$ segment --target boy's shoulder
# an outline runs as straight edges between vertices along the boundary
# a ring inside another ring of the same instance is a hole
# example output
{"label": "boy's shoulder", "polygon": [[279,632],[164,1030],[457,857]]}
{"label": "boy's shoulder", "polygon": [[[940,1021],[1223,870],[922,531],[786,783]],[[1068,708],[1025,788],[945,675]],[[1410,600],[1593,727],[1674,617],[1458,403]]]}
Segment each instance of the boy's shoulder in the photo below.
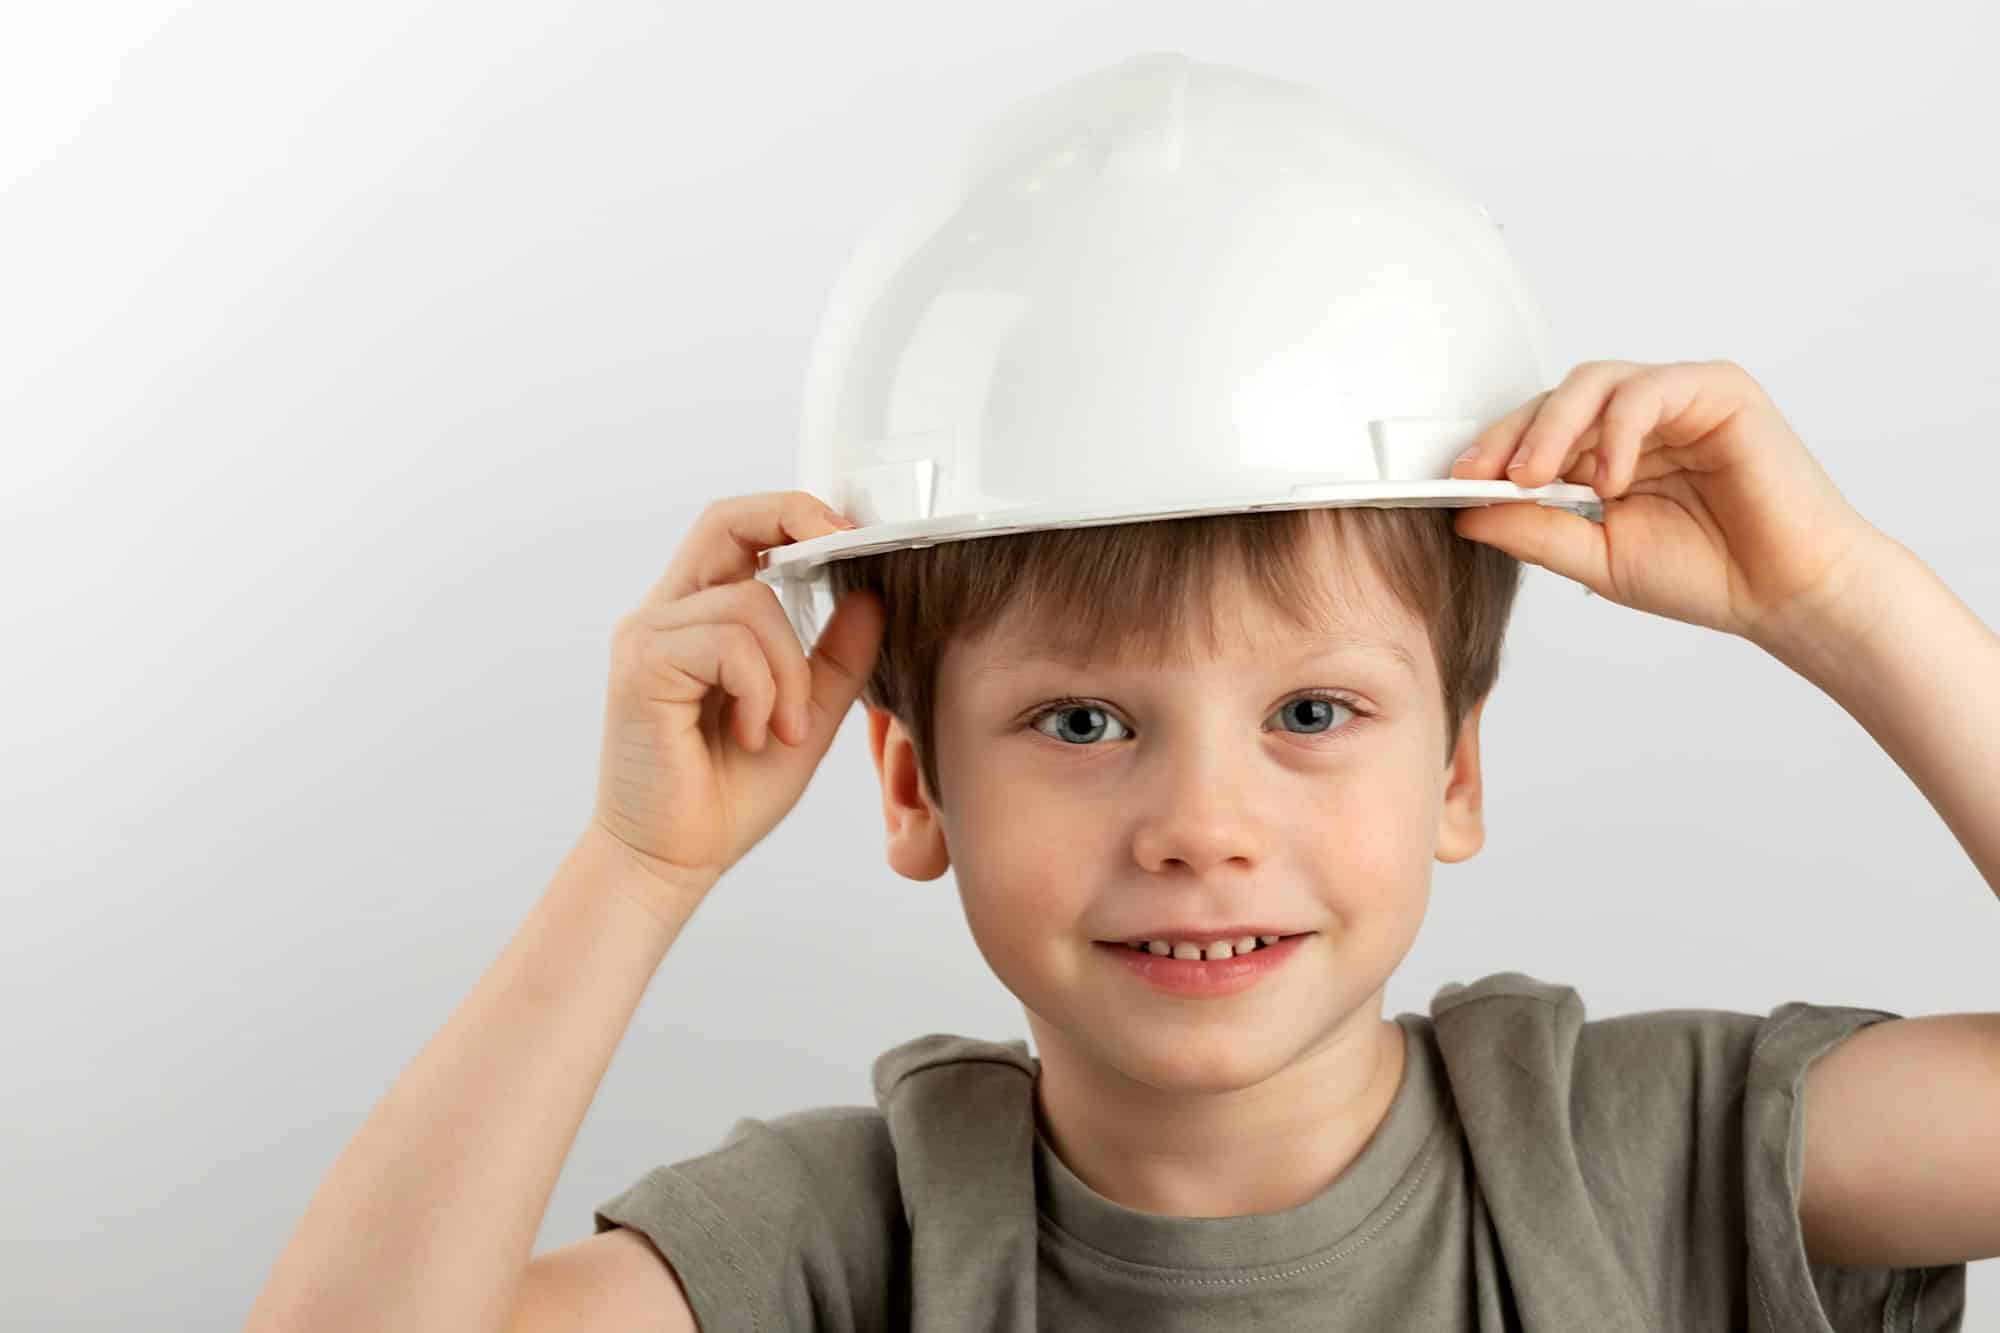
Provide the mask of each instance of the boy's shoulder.
{"label": "boy's shoulder", "polygon": [[1503,998],[1521,1002],[1546,1004],[1558,1008],[1571,1004],[1582,1005],[1576,988],[1564,984],[1549,982],[1518,971],[1503,971],[1486,975],[1470,982],[1447,982],[1436,991],[1429,1007],[1433,1019],[1462,1005],[1489,998]]}
{"label": "boy's shoulder", "polygon": [[1482,1122],[1516,1133],[1554,1121],[1578,1129],[1577,1114],[1599,1095],[1626,1105],[1645,1088],[1657,1092],[1662,1114],[1689,1110],[1685,1098],[1691,1084],[1720,1092],[1730,1080],[1702,1078],[1703,1072],[1744,1067],[1766,1017],[1720,1009],[1660,1009],[1591,1019],[1576,987],[1508,970],[1440,987],[1430,1003],[1429,1033],[1452,1103],[1476,1139]]}
{"label": "boy's shoulder", "polygon": [[1023,1115],[1032,1117],[1032,1086],[1039,1067],[1023,1040],[995,1041],[948,1033],[931,1033],[902,1042],[878,1055],[872,1066],[875,1106],[847,1104],[811,1106],[766,1117],[738,1119],[722,1146],[725,1151],[764,1145],[764,1156],[784,1159],[822,1184],[840,1180],[849,1191],[875,1189],[895,1183],[899,1160],[934,1149],[937,1136],[963,1137],[978,1133],[1007,1138]]}
{"label": "boy's shoulder", "polygon": [[881,1053],[872,1064],[871,1079],[878,1106],[886,1111],[891,1103],[910,1090],[905,1085],[915,1080],[945,1092],[963,1092],[970,1083],[1000,1088],[1018,1084],[1023,1078],[1031,1085],[1039,1070],[1039,1061],[1028,1052],[1026,1040],[996,1041],[948,1033],[930,1033],[904,1042]]}
{"label": "boy's shoulder", "polygon": [[1685,1099],[1692,1086],[1701,1098],[1726,1099],[1747,1080],[1754,1085],[1777,1084],[1789,1094],[1810,1061],[1859,1027],[1901,1016],[1888,1010],[1792,1000],[1760,1013],[1720,1008],[1659,1008],[1591,1018],[1576,988],[1510,970],[1438,988],[1430,1005],[1430,1028],[1455,1093],[1488,1097],[1489,1103],[1538,1099],[1552,1094],[1571,1098],[1597,1088],[1608,1098],[1625,1104],[1645,1092],[1658,1093],[1664,1106],[1693,1109]]}
{"label": "boy's shoulder", "polygon": [[1660,1008],[1589,1018],[1583,998],[1574,987],[1507,970],[1467,983],[1447,983],[1436,990],[1429,1011],[1440,1045],[1455,1046],[1468,1056],[1513,1041],[1542,1049],[1552,1057],[1586,1058],[1598,1064],[1642,1063],[1672,1051],[1765,1060],[1778,1054],[1775,1048],[1810,1047],[1816,1051],[1858,1027],[1901,1015],[1881,1009],[1790,1000],[1762,1013],[1710,1007]]}

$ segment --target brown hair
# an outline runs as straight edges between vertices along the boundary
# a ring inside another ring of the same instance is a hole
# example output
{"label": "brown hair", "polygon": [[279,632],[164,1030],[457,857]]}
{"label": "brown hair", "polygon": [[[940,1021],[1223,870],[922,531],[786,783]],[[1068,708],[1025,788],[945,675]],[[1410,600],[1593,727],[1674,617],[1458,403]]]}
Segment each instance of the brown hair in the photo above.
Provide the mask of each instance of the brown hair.
{"label": "brown hair", "polygon": [[1387,588],[1428,627],[1448,727],[1444,763],[1449,763],[1463,719],[1492,686],[1521,571],[1520,561],[1492,547],[1457,536],[1449,508],[1352,506],[1222,513],[1174,519],[1002,534],[866,555],[831,563],[828,584],[835,602],[856,588],[871,589],[887,613],[878,658],[861,697],[897,716],[909,734],[927,793],[943,803],[934,747],[937,667],[949,642],[978,637],[1014,614],[1035,627],[1035,646],[1072,661],[1183,651],[1196,592],[1208,651],[1217,652],[1215,577],[1225,568],[1245,574],[1275,610],[1307,633],[1348,612],[1387,628],[1381,613],[1350,594],[1361,586],[1350,577],[1334,580],[1311,544],[1315,532],[1331,532],[1340,551],[1360,550]]}

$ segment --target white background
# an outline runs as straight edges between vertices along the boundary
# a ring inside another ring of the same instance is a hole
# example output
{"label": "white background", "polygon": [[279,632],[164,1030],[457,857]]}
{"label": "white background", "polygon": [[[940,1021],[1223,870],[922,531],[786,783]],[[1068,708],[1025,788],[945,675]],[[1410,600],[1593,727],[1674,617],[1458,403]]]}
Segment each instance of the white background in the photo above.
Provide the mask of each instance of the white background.
{"label": "white background", "polygon": [[[1147,49],[1314,82],[1433,154],[1496,216],[1548,305],[1559,362],[1731,358],[1751,369],[1859,510],[1926,560],[1988,624],[2000,623],[1990,497],[1998,484],[1995,346],[1999,20],[1986,4],[1056,5],[1052,6],[216,3],[10,6],[0,32],[0,943],[6,1317],[32,1329],[232,1326],[241,1321],[316,1186],[368,1111],[496,957],[590,814],[610,635],[712,498],[792,485],[803,361],[824,298],[859,229],[999,106]],[[1915,1014],[2000,1008],[2000,904],[1919,792],[1843,709],[1748,643],[1622,608],[1531,567],[1483,732],[1489,842],[1470,863],[1438,866],[1430,920],[1388,992],[1387,1012],[1422,1011],[1441,984],[1510,969],[1577,986],[1593,1018],[1653,1007],[1766,1011],[1790,998]],[[884,864],[877,788],[856,709],[796,811],[717,887],[658,974],[565,1165],[537,1249],[589,1235],[592,1208],[654,1165],[709,1150],[738,1116],[870,1102],[872,1057],[923,1031],[1025,1037],[1024,1017],[973,948],[950,881],[904,882]],[[1968,1328],[2000,1317],[2000,1264],[1973,1266]]]}

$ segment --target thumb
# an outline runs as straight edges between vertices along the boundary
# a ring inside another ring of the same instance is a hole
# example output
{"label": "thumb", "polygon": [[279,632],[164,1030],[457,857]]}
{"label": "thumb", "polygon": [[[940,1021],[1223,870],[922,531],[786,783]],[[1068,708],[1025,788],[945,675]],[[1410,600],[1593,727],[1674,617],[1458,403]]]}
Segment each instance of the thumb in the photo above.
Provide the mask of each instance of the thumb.
{"label": "thumb", "polygon": [[1572,579],[1600,596],[1609,596],[1609,552],[1603,526],[1581,515],[1530,501],[1509,501],[1463,508],[1453,519],[1454,530],[1462,537],[1490,545],[1518,559]]}
{"label": "thumb", "polygon": [[886,613],[878,597],[870,590],[856,589],[841,599],[822,629],[808,659],[811,676],[807,738],[799,747],[814,766],[823,756],[851,706],[870,676],[879,650]]}

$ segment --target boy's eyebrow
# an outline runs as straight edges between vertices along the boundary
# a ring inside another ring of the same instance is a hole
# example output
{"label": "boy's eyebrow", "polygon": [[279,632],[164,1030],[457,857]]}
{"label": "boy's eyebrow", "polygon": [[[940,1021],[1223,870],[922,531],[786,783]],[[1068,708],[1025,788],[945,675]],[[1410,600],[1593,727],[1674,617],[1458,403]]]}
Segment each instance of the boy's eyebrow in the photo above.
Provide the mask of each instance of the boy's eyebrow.
{"label": "boy's eyebrow", "polygon": [[[1360,629],[1346,629],[1339,632],[1302,634],[1298,640],[1307,649],[1294,660],[1301,663],[1316,657],[1349,652],[1359,652],[1385,658],[1399,664],[1406,674],[1415,677],[1418,673],[1416,661],[1405,645],[1396,639]],[[1010,650],[997,651],[984,658],[974,669],[974,675],[1004,674],[1024,669],[1038,663],[1050,663],[1083,670],[1093,664],[1094,658],[1062,652],[1060,645],[1039,640],[1029,640]]]}

